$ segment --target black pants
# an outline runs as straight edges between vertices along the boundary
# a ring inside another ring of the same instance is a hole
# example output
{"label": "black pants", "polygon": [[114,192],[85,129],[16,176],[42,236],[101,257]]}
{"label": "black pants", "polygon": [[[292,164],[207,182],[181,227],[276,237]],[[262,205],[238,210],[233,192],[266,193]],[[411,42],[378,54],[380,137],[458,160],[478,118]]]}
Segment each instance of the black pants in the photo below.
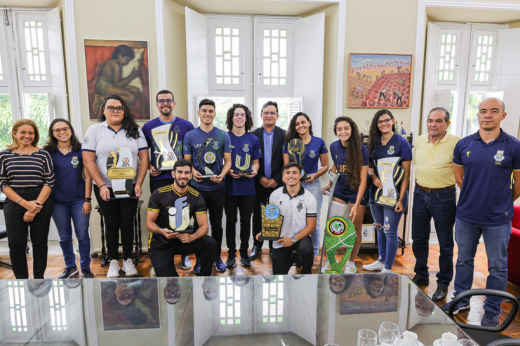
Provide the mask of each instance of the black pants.
{"label": "black pants", "polygon": [[[100,191],[96,184],[94,187],[95,196],[103,214],[106,232],[105,231],[108,254],[111,259],[119,259],[118,247],[119,249],[119,230],[121,230],[121,241],[123,249],[124,260],[132,257],[133,245],[134,221],[134,217],[136,213],[138,203],[138,199],[132,198],[124,198],[120,199],[112,198],[108,201],[104,201],[100,196]],[[110,188],[111,196],[113,196],[112,190]]]}
{"label": "black pants", "polygon": [[154,180],[150,179],[150,193],[153,193],[156,189],[170,185],[171,185],[174,183],[174,179],[170,177],[172,179],[162,179]]}
{"label": "black pants", "polygon": [[274,248],[272,250],[272,255],[273,275],[284,275],[288,273],[293,263],[292,252],[297,250],[302,265],[301,274],[311,274],[314,257],[312,240],[309,235],[290,247]]}
{"label": "black pants", "polygon": [[[207,209],[209,213],[209,221],[211,228],[211,236],[215,239],[216,243],[216,249],[215,256],[221,256],[221,250],[223,234],[222,219],[223,215],[223,211],[226,198],[226,193],[225,186],[221,188],[216,190],[206,191],[202,190],[198,190],[204,200]],[[198,224],[195,217],[194,222],[194,230],[198,229]]]}
{"label": "black pants", "polygon": [[216,247],[216,241],[211,237],[206,235],[190,243],[183,243],[179,240],[175,240],[168,245],[163,247],[150,249],[149,255],[157,277],[175,277],[179,276],[176,270],[174,262],[174,257],[177,253],[184,256],[195,253],[201,262],[201,268],[200,273],[196,276],[211,276],[212,272],[212,267],[215,255]]}
{"label": "black pants", "polygon": [[[49,227],[54,205],[52,199],[48,198],[44,203],[40,212],[36,214],[32,222],[27,223],[22,220],[27,210],[20,205],[8,199],[7,198],[4,206],[4,215],[12,265],[14,274],[17,279],[28,279],[29,277],[26,255],[27,238],[29,231],[33,250],[33,273],[35,279],[43,279],[47,264],[48,242]],[[32,201],[36,200],[43,186],[29,188],[13,188],[14,191],[22,198],[28,201]]]}
{"label": "black pants", "polygon": [[236,253],[236,242],[235,238],[236,234],[237,212],[239,209],[240,213],[240,251],[241,255],[246,255],[249,247],[249,239],[251,235],[251,217],[253,210],[253,206],[255,198],[255,195],[248,195],[244,196],[226,196],[225,208],[226,218],[226,233],[227,245],[229,249],[229,253]]}
{"label": "black pants", "polygon": [[[253,233],[254,245],[262,248],[263,242],[256,239],[256,235],[261,232],[262,223],[261,204],[268,205],[268,201],[271,194],[276,188],[265,188],[259,184],[255,184],[256,194],[253,209]],[[269,248],[272,249],[272,241],[269,241]]]}

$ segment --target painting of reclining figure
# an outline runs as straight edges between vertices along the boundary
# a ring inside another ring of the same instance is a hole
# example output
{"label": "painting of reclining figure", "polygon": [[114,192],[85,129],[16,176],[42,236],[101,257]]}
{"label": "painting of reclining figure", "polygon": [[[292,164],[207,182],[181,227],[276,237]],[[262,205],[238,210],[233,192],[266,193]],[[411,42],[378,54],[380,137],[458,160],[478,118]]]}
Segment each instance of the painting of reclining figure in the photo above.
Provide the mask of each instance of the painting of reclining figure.
{"label": "painting of reclining figure", "polygon": [[410,87],[412,60],[412,55],[382,54],[363,54],[351,53],[349,60],[349,78],[347,92],[347,106],[353,108],[408,108],[410,105]]}
{"label": "painting of reclining figure", "polygon": [[85,40],[85,54],[88,89],[89,111],[90,119],[97,119],[100,114],[100,108],[106,96],[114,94],[122,97],[133,112],[136,120],[150,120],[149,70],[148,61],[148,43],[144,41]]}

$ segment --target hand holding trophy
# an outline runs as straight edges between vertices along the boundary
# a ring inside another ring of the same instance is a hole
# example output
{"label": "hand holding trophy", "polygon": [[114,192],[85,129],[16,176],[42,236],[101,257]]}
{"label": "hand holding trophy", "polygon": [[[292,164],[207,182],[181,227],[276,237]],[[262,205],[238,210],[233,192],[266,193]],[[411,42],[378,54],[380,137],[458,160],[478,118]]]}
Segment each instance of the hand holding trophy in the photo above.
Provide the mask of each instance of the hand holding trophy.
{"label": "hand holding trophy", "polygon": [[213,169],[216,163],[217,155],[208,145],[214,138],[206,138],[201,145],[196,153],[196,157],[198,164],[203,170],[201,178],[205,179],[208,178],[217,177],[218,175],[214,173]]}

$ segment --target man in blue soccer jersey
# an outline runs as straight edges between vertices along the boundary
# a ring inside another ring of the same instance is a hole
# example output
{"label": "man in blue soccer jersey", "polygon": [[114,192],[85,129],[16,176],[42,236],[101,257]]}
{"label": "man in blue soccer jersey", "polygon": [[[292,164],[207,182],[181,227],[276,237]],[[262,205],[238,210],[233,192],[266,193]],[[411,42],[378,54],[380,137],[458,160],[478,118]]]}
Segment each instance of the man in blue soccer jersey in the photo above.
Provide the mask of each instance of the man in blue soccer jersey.
{"label": "man in blue soccer jersey", "polygon": [[[191,184],[203,197],[207,208],[209,212],[209,219],[213,237],[217,243],[216,255],[214,260],[214,264],[218,272],[224,272],[227,268],[221,258],[221,249],[223,234],[222,220],[223,214],[223,210],[226,198],[226,191],[224,185],[224,179],[231,168],[231,154],[232,150],[229,136],[226,132],[214,127],[213,122],[216,116],[214,100],[204,99],[199,104],[198,116],[201,122],[199,127],[187,133],[184,139],[183,150],[185,158],[193,163],[194,169]],[[200,261],[198,257],[193,271],[196,273],[200,270]],[[216,175],[209,178],[203,178],[203,175],[212,175]]]}
{"label": "man in blue soccer jersey", "polygon": [[[152,194],[149,202],[146,226],[152,234],[150,245],[150,257],[157,277],[167,277],[178,276],[173,259],[176,254],[186,256],[193,253],[197,254],[197,259],[200,263],[201,267],[197,275],[202,276],[212,276],[212,264],[215,256],[216,244],[215,240],[207,235],[208,231],[206,208],[203,197],[194,188],[187,186],[192,176],[192,164],[184,159],[178,159],[174,165],[172,175],[174,179],[174,184],[155,190]],[[191,228],[190,221],[194,217],[198,225]]]}
{"label": "man in blue soccer jersey", "polygon": [[[171,185],[175,182],[171,174],[174,161],[183,157],[182,148],[184,136],[188,132],[194,129],[193,123],[174,115],[174,111],[176,104],[173,93],[168,90],[160,90],[156,96],[156,106],[160,113],[160,117],[147,122],[142,128],[144,134],[150,151],[150,162],[149,166],[150,176],[150,192],[153,193],[156,189]],[[181,268],[188,271],[192,266],[188,256],[181,256]],[[171,147],[172,151],[167,150],[167,144]]]}
{"label": "man in blue soccer jersey", "polygon": [[234,104],[228,111],[226,124],[229,130],[228,134],[230,138],[232,146],[232,168],[226,178],[226,191],[227,193],[225,205],[226,219],[226,236],[229,255],[225,265],[229,268],[233,268],[236,264],[236,234],[237,212],[240,211],[240,261],[242,266],[247,267],[251,265],[251,261],[248,254],[249,240],[251,233],[251,218],[255,197],[255,186],[254,177],[257,173],[259,168],[259,159],[262,157],[259,140],[256,136],[249,132],[253,124],[251,112],[245,105],[239,104]]}
{"label": "man in blue soccer jersey", "polygon": [[[479,131],[460,140],[455,147],[453,162],[456,181],[461,190],[456,212],[455,237],[458,247],[458,258],[456,264],[455,287],[454,295],[470,289],[473,282],[474,260],[480,236],[484,239],[489,265],[489,272],[486,288],[505,291],[507,283],[507,251],[511,230],[511,222],[513,215],[513,201],[520,196],[520,141],[504,132],[500,127],[500,122],[506,118],[505,103],[497,98],[487,98],[479,106],[478,119],[480,126]],[[485,302],[484,308],[485,312],[481,322],[481,326],[497,326],[503,299],[489,296]],[[453,314],[470,309],[469,299],[458,303]],[[443,310],[448,311],[451,302],[442,306]]]}

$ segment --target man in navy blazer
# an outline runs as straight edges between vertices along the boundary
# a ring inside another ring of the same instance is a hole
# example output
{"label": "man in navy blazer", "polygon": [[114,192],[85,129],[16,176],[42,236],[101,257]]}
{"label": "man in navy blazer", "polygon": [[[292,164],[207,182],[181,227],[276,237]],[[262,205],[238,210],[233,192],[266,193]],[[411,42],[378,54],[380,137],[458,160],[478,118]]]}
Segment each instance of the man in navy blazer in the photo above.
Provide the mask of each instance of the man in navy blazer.
{"label": "man in navy blazer", "polygon": [[[261,220],[261,204],[267,204],[270,194],[277,188],[283,185],[282,179],[283,159],[282,152],[286,131],[276,126],[276,122],[279,116],[278,111],[278,107],[276,102],[269,101],[262,106],[261,114],[263,125],[252,132],[259,139],[262,156],[258,173],[255,177],[255,185],[256,195],[253,212],[253,233],[254,245],[249,255],[250,259],[253,260],[261,256],[263,241],[256,240],[256,235],[261,232],[262,221]],[[272,249],[272,242],[270,242],[270,249]]]}

